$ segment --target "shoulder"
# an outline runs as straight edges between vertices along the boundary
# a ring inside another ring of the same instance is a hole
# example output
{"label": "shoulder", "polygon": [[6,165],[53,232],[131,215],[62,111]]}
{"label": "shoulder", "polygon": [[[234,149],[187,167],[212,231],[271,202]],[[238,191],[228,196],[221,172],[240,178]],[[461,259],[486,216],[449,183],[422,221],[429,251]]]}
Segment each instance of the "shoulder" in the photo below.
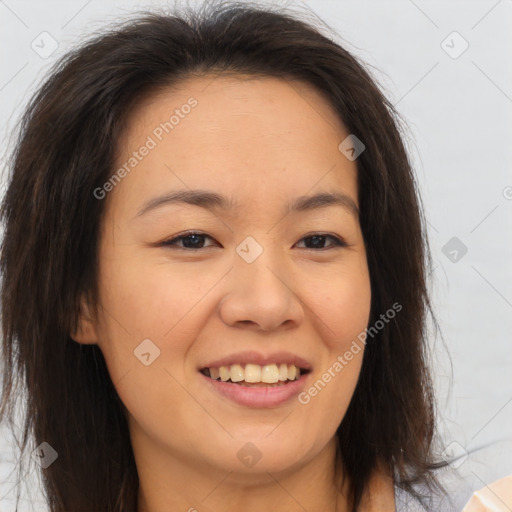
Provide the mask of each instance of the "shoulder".
{"label": "shoulder", "polygon": [[471,491],[467,481],[452,467],[448,466],[432,473],[447,492],[444,493],[440,490],[434,491],[425,484],[418,484],[412,487],[417,496],[414,496],[397,485],[395,487],[395,498],[396,512],[428,512],[432,511],[455,512],[460,512],[467,501]]}
{"label": "shoulder", "polygon": [[433,473],[446,492],[432,490],[425,484],[418,484],[412,487],[416,496],[406,491],[396,484],[390,473],[386,470],[384,465],[380,464],[373,472],[370,482],[361,502],[361,512],[429,512],[433,510],[441,510],[445,512],[460,512],[471,493],[467,482],[455,471],[450,467],[438,470]]}
{"label": "shoulder", "polygon": [[395,491],[392,476],[382,463],[378,465],[373,472],[368,486],[362,498],[360,508],[362,512],[395,512]]}

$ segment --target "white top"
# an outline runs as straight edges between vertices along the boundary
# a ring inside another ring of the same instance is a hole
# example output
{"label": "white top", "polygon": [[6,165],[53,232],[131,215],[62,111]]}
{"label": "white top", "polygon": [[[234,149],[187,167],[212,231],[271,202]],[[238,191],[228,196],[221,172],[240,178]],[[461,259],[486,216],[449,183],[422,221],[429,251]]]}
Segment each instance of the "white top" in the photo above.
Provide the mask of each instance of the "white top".
{"label": "white top", "polygon": [[[482,510],[491,511],[512,510],[507,503],[501,504],[502,500],[497,500],[498,508],[491,507],[473,509],[469,505],[469,501],[481,503],[476,497],[480,496],[481,489],[488,485],[493,486],[494,482],[483,482],[475,473],[464,476],[455,469],[451,467],[440,469],[435,473],[439,480],[444,486],[448,494],[444,496],[433,496],[431,491],[427,488],[423,486],[415,487],[417,491],[424,496],[421,502],[409,494],[395,486],[395,502],[396,512],[462,512],[472,510]],[[500,479],[503,485],[505,481]],[[512,474],[510,477],[512,483]]]}

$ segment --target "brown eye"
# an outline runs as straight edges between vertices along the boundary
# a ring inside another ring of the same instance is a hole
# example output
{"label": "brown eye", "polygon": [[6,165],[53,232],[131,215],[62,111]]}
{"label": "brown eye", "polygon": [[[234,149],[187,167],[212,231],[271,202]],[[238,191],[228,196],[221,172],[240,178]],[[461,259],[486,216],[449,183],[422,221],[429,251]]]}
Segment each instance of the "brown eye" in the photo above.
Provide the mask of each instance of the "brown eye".
{"label": "brown eye", "polygon": [[[163,242],[161,245],[168,247],[176,247],[180,249],[193,250],[202,249],[208,247],[204,245],[204,239],[207,238],[214,240],[212,237],[204,233],[191,231]],[[318,233],[316,233],[303,238],[301,241],[310,241],[305,248],[313,250],[328,250],[337,247],[347,247],[348,245],[341,239],[333,235]],[[325,243],[329,238],[332,242],[330,246],[324,247]]]}
{"label": "brown eye", "polygon": [[[330,249],[334,247],[346,247],[347,245],[343,240],[337,237],[330,235],[318,233],[319,234],[314,234],[304,238],[301,240],[309,240],[312,242],[308,245],[311,245],[311,247],[306,247],[306,249],[313,249],[326,250]],[[334,243],[330,246],[326,247],[322,247],[327,239],[331,239]]]}
{"label": "brown eye", "polygon": [[[163,242],[162,245],[165,246],[176,246],[181,249],[192,249],[190,250],[200,249],[204,248],[204,238],[209,238],[213,240],[213,238],[203,233],[197,232],[189,232],[185,234]],[[184,245],[177,245],[181,240]]]}

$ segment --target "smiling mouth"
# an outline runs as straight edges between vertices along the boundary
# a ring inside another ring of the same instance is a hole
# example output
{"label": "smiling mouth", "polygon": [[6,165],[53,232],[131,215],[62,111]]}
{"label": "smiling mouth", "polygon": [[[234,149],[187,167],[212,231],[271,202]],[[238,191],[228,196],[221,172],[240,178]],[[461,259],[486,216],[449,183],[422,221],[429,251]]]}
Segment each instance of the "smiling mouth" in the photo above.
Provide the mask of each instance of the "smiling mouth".
{"label": "smiling mouth", "polygon": [[282,363],[281,365],[273,364],[262,366],[254,364],[248,364],[244,365],[238,364],[216,368],[204,368],[200,370],[202,374],[214,380],[249,387],[273,387],[282,386],[299,379],[301,375],[309,373],[310,371],[291,364]]}

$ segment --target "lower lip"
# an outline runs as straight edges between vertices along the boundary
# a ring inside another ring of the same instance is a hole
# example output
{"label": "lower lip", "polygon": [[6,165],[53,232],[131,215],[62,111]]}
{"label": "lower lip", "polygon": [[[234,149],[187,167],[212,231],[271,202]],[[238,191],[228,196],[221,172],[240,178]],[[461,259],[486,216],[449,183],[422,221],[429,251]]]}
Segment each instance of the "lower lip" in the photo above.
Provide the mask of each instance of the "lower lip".
{"label": "lower lip", "polygon": [[279,406],[287,402],[300,393],[304,386],[309,373],[301,375],[297,380],[291,381],[281,386],[257,387],[252,387],[215,380],[201,373],[200,374],[206,381],[207,385],[216,392],[224,396],[241,405],[254,408],[267,408]]}

